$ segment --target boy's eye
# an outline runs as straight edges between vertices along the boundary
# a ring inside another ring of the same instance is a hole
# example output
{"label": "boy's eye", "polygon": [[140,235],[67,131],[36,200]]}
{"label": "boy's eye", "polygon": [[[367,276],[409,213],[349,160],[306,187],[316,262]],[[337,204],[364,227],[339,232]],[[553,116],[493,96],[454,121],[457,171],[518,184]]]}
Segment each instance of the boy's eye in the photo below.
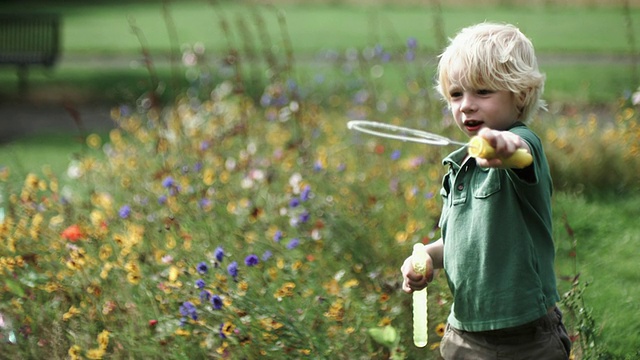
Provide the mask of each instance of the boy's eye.
{"label": "boy's eye", "polygon": [[450,92],[450,97],[452,98],[456,98],[462,96],[462,92],[460,91],[454,91]]}
{"label": "boy's eye", "polygon": [[493,91],[488,89],[479,89],[478,91],[477,89],[477,94],[482,95],[487,95],[493,93]]}

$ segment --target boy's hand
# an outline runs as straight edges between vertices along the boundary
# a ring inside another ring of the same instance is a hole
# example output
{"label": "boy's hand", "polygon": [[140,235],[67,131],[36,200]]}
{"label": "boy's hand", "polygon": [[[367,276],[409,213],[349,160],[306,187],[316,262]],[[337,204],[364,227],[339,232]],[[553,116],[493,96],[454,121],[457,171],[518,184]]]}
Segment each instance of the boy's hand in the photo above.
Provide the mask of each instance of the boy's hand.
{"label": "boy's hand", "polygon": [[415,272],[413,266],[412,257],[408,257],[401,266],[401,270],[403,278],[402,290],[407,293],[410,293],[424,289],[427,285],[427,284],[433,280],[433,275],[434,271],[432,259],[427,252],[426,270],[426,274],[419,274]]}
{"label": "boy's hand", "polygon": [[508,131],[493,130],[488,128],[483,128],[478,132],[478,136],[484,138],[495,150],[497,157],[492,159],[475,158],[478,166],[484,167],[499,168],[503,166],[501,158],[507,158],[514,154],[519,149],[524,149],[528,152],[531,152],[526,142],[517,135]]}

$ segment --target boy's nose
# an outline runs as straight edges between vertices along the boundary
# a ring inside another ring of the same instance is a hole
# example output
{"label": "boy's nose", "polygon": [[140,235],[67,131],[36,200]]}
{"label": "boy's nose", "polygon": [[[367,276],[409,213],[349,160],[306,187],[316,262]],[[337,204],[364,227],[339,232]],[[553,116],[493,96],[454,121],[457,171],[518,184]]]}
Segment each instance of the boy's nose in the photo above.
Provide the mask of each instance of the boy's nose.
{"label": "boy's nose", "polygon": [[462,98],[460,110],[465,113],[468,112],[473,111],[476,109],[475,105],[471,96],[465,94]]}

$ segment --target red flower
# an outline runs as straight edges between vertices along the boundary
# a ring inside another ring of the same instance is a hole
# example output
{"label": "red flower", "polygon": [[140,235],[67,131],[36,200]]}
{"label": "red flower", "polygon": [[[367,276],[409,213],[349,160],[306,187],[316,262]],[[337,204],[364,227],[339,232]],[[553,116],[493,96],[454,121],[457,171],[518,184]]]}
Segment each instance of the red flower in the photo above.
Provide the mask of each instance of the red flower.
{"label": "red flower", "polygon": [[158,320],[152,319],[151,321],[150,319],[148,323],[150,328],[155,328],[156,324],[157,326]]}
{"label": "red flower", "polygon": [[62,237],[67,240],[73,242],[75,242],[80,239],[84,236],[79,226],[74,224],[66,228],[61,234]]}

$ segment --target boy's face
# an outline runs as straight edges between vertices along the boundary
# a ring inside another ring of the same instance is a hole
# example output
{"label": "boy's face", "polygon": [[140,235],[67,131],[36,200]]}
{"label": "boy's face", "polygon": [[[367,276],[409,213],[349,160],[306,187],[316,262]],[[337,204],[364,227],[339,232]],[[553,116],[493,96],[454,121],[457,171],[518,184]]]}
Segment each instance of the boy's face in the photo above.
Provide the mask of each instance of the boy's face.
{"label": "boy's face", "polygon": [[517,106],[516,96],[512,92],[503,90],[495,90],[464,84],[452,83],[448,91],[448,98],[450,107],[456,123],[463,132],[470,136],[476,135],[484,127],[497,130],[506,130],[518,120],[520,113]]}

